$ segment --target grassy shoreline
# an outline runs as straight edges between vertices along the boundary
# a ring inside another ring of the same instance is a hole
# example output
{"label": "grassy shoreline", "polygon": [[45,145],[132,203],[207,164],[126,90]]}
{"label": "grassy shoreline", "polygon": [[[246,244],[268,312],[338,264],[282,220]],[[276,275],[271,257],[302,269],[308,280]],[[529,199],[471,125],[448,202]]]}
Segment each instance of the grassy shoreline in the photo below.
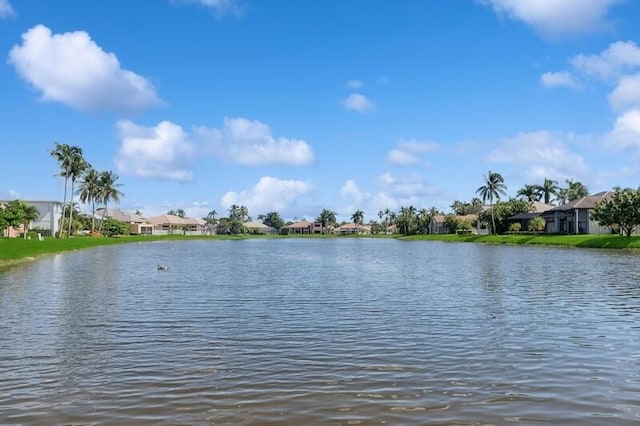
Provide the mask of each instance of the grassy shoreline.
{"label": "grassy shoreline", "polygon": [[625,237],[617,235],[562,235],[558,234],[550,235],[543,234],[537,235],[468,235],[464,236],[454,235],[418,235],[406,237],[400,237],[400,239],[407,240],[458,242],[493,244],[559,246],[566,247],[603,249],[640,249],[640,236]]}
{"label": "grassy shoreline", "polygon": [[[132,236],[109,238],[76,237],[65,239],[46,238],[44,241],[0,238],[0,270],[45,256],[64,252],[118,244],[164,241],[222,240],[229,239],[264,238],[354,238],[350,236],[262,236],[254,235],[232,236],[199,236],[166,235],[162,236]],[[466,236],[450,235],[417,235],[406,237],[393,237],[401,240],[414,241],[437,241],[494,244],[556,246],[584,248],[628,249],[640,249],[640,236],[626,237],[615,235],[470,235]],[[390,236],[360,236],[356,238],[381,238]]]}

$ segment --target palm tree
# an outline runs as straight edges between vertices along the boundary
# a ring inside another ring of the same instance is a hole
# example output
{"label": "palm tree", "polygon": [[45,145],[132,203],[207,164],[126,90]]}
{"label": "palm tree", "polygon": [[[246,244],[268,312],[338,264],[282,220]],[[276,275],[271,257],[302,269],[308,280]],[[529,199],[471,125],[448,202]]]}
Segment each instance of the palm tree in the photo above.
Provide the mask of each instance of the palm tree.
{"label": "palm tree", "polygon": [[327,209],[323,209],[320,214],[316,219],[316,221],[320,222],[322,227],[322,233],[324,234],[329,225],[333,225],[336,221],[336,213],[333,211]]}
{"label": "palm tree", "polygon": [[536,187],[540,196],[543,196],[545,204],[550,204],[552,195],[557,195],[560,188],[557,181],[551,179],[545,178],[543,185],[536,185]]}
{"label": "palm tree", "polygon": [[353,223],[357,225],[362,224],[364,216],[364,212],[358,209],[352,214],[351,218],[353,222]]}
{"label": "palm tree", "polygon": [[25,203],[23,203],[23,207],[22,218],[24,226],[24,230],[23,234],[25,239],[27,238],[27,234],[29,230],[29,224],[34,221],[37,220],[40,215],[39,210],[34,206],[28,205]]}
{"label": "palm tree", "polygon": [[61,144],[56,142],[53,150],[50,151],[51,156],[57,161],[61,169],[59,173],[60,176],[64,177],[63,213],[61,219],[61,225],[59,235],[61,238],[65,217],[65,212],[64,207],[66,204],[68,178],[70,177],[70,169],[75,157],[82,154],[81,148],[75,146],[71,146],[67,144]]}
{"label": "palm tree", "polygon": [[413,205],[408,207],[400,207],[400,213],[396,219],[396,223],[400,225],[403,229],[403,233],[405,236],[409,235],[411,229],[413,224],[415,223],[417,211]]}
{"label": "palm tree", "polygon": [[541,195],[542,187],[537,185],[525,184],[522,188],[518,190],[517,194],[521,199],[525,199],[530,202],[539,201]]}
{"label": "palm tree", "polygon": [[117,183],[118,175],[111,171],[103,171],[100,175],[100,183],[99,198],[104,204],[104,208],[100,225],[99,232],[101,232],[104,221],[104,217],[106,212],[109,200],[117,204],[123,194],[118,189],[122,184]]}
{"label": "palm tree", "polygon": [[89,165],[88,166],[84,173],[77,191],[81,202],[84,203],[90,202],[92,207],[91,230],[93,233],[95,230],[95,202],[99,201],[100,193],[100,176],[99,172]]}
{"label": "palm tree", "polygon": [[[70,204],[73,206],[74,202],[75,183],[78,177],[82,175],[84,171],[89,165],[86,161],[82,155],[81,149],[78,149],[72,156],[70,165],[68,171],[69,176],[71,179],[71,199]],[[73,220],[73,208],[70,211],[68,230],[67,236],[71,235],[72,224]]]}
{"label": "palm tree", "polygon": [[482,197],[483,202],[489,201],[491,211],[492,225],[492,233],[496,232],[494,211],[493,208],[493,203],[494,199],[499,200],[500,195],[506,195],[506,186],[503,178],[500,174],[489,170],[488,174],[484,176],[485,184],[477,189],[476,193]]}

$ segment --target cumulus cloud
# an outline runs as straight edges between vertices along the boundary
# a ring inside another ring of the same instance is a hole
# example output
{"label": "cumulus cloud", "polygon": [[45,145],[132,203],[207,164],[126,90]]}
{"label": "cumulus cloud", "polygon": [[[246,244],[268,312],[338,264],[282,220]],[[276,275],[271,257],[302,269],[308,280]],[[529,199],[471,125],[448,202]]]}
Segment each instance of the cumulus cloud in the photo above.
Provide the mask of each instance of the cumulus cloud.
{"label": "cumulus cloud", "polygon": [[579,86],[574,77],[571,73],[567,72],[547,72],[542,75],[540,80],[542,85],[549,88],[554,87],[561,87],[576,88]]}
{"label": "cumulus cloud", "polygon": [[221,15],[229,13],[237,15],[241,15],[244,11],[244,8],[239,0],[170,0],[171,3],[176,4],[196,4],[208,8],[216,13],[216,14]]}
{"label": "cumulus cloud", "polygon": [[10,17],[15,15],[15,13],[9,1],[10,0],[0,0],[0,19],[2,19]]}
{"label": "cumulus cloud", "polygon": [[232,191],[225,193],[221,200],[223,207],[228,208],[234,204],[247,206],[250,212],[261,213],[265,213],[271,211],[281,211],[285,210],[293,204],[297,198],[310,192],[313,188],[311,183],[298,180],[283,180],[270,176],[266,176],[261,178],[253,188],[237,192]]}
{"label": "cumulus cloud", "polygon": [[245,165],[277,164],[286,165],[306,165],[315,162],[315,156],[312,149],[304,140],[292,139],[282,137],[276,138],[272,136],[271,129],[265,124],[255,120],[249,120],[245,118],[225,118],[223,129],[210,129],[202,127],[196,129],[197,137],[203,140],[208,145],[210,150],[214,155],[232,162]]}
{"label": "cumulus cloud", "polygon": [[345,98],[343,102],[344,107],[348,110],[355,111],[361,113],[365,113],[374,110],[375,104],[365,96],[359,93],[354,93]]}
{"label": "cumulus cloud", "polygon": [[161,104],[154,87],[147,79],[122,67],[115,54],[106,52],[92,40],[88,33],[82,31],[54,34],[45,25],[38,25],[22,34],[22,44],[13,46],[9,54],[9,62],[15,69],[18,75],[39,92],[43,101],[56,101],[84,111],[105,111],[130,112]]}
{"label": "cumulus cloud", "polygon": [[609,146],[610,146],[616,149],[632,149],[636,150],[640,149],[640,109],[634,109],[624,113],[617,118],[614,128],[608,136]]}
{"label": "cumulus cloud", "polygon": [[192,173],[189,169],[189,163],[194,156],[195,150],[187,135],[180,126],[165,120],[154,127],[143,127],[129,121],[122,120],[116,124],[121,140],[121,146],[116,161],[117,168],[119,173],[148,178],[160,178],[181,181],[186,181],[192,179]]}
{"label": "cumulus cloud", "polygon": [[624,76],[620,78],[615,88],[609,96],[609,101],[613,109],[618,112],[625,111],[629,109],[640,108],[640,73],[634,75]]}
{"label": "cumulus cloud", "polygon": [[522,132],[514,137],[503,140],[501,146],[489,153],[488,157],[490,161],[501,163],[509,163],[524,166],[527,170],[527,177],[532,180],[540,180],[546,178],[561,180],[578,176],[587,176],[588,168],[582,156],[570,151],[566,142],[573,139],[573,135],[563,135],[542,130],[534,132]]}
{"label": "cumulus cloud", "polygon": [[553,37],[568,34],[580,34],[600,30],[609,26],[607,22],[607,14],[609,9],[623,0],[556,0],[552,1],[530,0],[477,0],[482,4],[492,7],[498,15],[521,21],[531,26],[540,34]]}
{"label": "cumulus cloud", "polygon": [[340,193],[342,196],[351,200],[358,206],[365,198],[366,194],[360,189],[355,181],[349,178],[341,188]]}
{"label": "cumulus cloud", "polygon": [[425,160],[420,156],[437,151],[441,148],[439,144],[432,142],[421,142],[413,139],[411,140],[401,140],[397,142],[397,148],[391,150],[387,155],[387,161],[393,165],[402,166],[406,166],[420,164],[425,164]]}
{"label": "cumulus cloud", "polygon": [[405,176],[396,176],[390,173],[385,173],[378,177],[377,181],[378,189],[376,193],[371,198],[370,204],[373,211],[383,210],[387,208],[391,210],[396,210],[403,206],[420,206],[428,204],[428,200],[438,192],[428,184],[422,175],[416,174]]}
{"label": "cumulus cloud", "polygon": [[592,55],[578,54],[569,61],[575,69],[584,74],[606,80],[614,79],[631,71],[640,67],[640,50],[634,42],[630,41],[620,41],[612,43],[606,50],[598,54]]}

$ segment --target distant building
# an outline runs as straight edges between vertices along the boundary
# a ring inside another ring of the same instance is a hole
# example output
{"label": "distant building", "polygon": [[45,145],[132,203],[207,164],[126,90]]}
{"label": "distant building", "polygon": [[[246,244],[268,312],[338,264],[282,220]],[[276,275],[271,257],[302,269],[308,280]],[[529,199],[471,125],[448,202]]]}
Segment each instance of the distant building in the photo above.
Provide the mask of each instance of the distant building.
{"label": "distant building", "polygon": [[610,191],[604,191],[566,203],[543,212],[541,216],[546,220],[546,232],[551,233],[582,234],[607,234],[611,233],[611,228],[607,226],[601,226],[598,222],[591,219],[591,210],[595,209],[596,204],[611,197],[614,193]]}
{"label": "distant building", "polygon": [[111,218],[118,221],[129,224],[129,233],[136,235],[151,235],[153,232],[153,225],[141,216],[134,213],[128,213],[118,209],[113,209],[109,208],[105,209],[96,209],[95,217],[99,220],[103,218]]}
{"label": "distant building", "polygon": [[[29,224],[29,229],[33,229],[38,232],[43,236],[55,236],[60,228],[60,221],[62,214],[62,203],[57,201],[48,201],[20,200],[28,205],[36,208],[39,213],[39,218]],[[22,225],[17,229],[10,228],[7,230],[9,237],[16,237],[23,232]],[[7,204],[11,200],[0,200],[0,206]]]}

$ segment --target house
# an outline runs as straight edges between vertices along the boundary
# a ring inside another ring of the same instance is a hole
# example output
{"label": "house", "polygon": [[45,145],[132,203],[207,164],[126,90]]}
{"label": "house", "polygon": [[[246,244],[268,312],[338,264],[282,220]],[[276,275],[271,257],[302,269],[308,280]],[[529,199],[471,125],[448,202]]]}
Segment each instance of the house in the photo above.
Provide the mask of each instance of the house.
{"label": "house", "polygon": [[118,209],[107,208],[107,209],[100,208],[96,210],[94,217],[99,220],[103,218],[110,218],[125,223],[129,224],[129,233],[136,235],[152,235],[154,226],[141,216],[134,213],[128,213]]}
{"label": "house", "polygon": [[[284,227],[289,229],[289,234],[321,234],[323,231],[322,223],[318,221],[310,222],[302,220]],[[329,227],[325,230],[328,232],[332,232],[333,228]]]}
{"label": "house", "polygon": [[[447,216],[438,214],[439,215],[433,215],[430,222],[428,226],[428,233],[433,234],[446,234],[453,233],[457,230],[449,230],[446,221]],[[486,233],[486,229],[481,229],[480,225],[478,221],[478,215],[474,214],[468,214],[466,215],[455,215],[456,219],[460,222],[464,221],[468,222],[474,226],[474,231],[479,234],[482,233]]]}
{"label": "house", "polygon": [[314,224],[309,222],[305,220],[302,220],[288,225],[284,227],[288,229],[290,234],[310,234],[314,233]]}
{"label": "house", "polygon": [[526,213],[521,213],[508,218],[508,222],[513,223],[520,223],[521,227],[521,230],[526,231],[528,228],[530,220],[536,217],[540,217],[545,212],[553,208],[553,205],[547,204],[537,201],[533,201],[532,204],[531,211]]}
{"label": "house", "polygon": [[207,235],[209,231],[207,229],[207,223],[202,219],[197,218],[181,217],[174,215],[165,214],[165,215],[156,216],[147,218],[148,222],[152,224],[154,228],[153,233],[162,235],[179,233],[186,235]]}
{"label": "house", "polygon": [[[44,236],[55,236],[60,228],[60,221],[62,214],[62,203],[57,201],[53,201],[33,200],[29,201],[25,200],[20,200],[28,205],[36,208],[39,213],[39,217],[34,221],[30,223],[29,228],[34,230]],[[7,231],[9,236],[15,237],[23,232],[21,225],[18,229],[9,228]],[[7,204],[10,200],[0,200],[0,206]]]}
{"label": "house", "polygon": [[333,232],[340,235],[361,235],[365,234],[367,235],[371,234],[371,226],[367,225],[358,224],[352,223],[348,223],[340,226],[334,229]]}
{"label": "house", "polygon": [[273,227],[268,226],[263,223],[257,222],[246,222],[242,225],[247,229],[249,233],[266,234],[277,234],[277,229]]}
{"label": "house", "polygon": [[546,220],[546,232],[551,233],[582,234],[607,234],[611,233],[611,227],[599,225],[597,221],[592,220],[590,213],[596,204],[612,196],[614,192],[608,191],[604,191],[575,200],[550,209],[542,213],[542,217]]}

